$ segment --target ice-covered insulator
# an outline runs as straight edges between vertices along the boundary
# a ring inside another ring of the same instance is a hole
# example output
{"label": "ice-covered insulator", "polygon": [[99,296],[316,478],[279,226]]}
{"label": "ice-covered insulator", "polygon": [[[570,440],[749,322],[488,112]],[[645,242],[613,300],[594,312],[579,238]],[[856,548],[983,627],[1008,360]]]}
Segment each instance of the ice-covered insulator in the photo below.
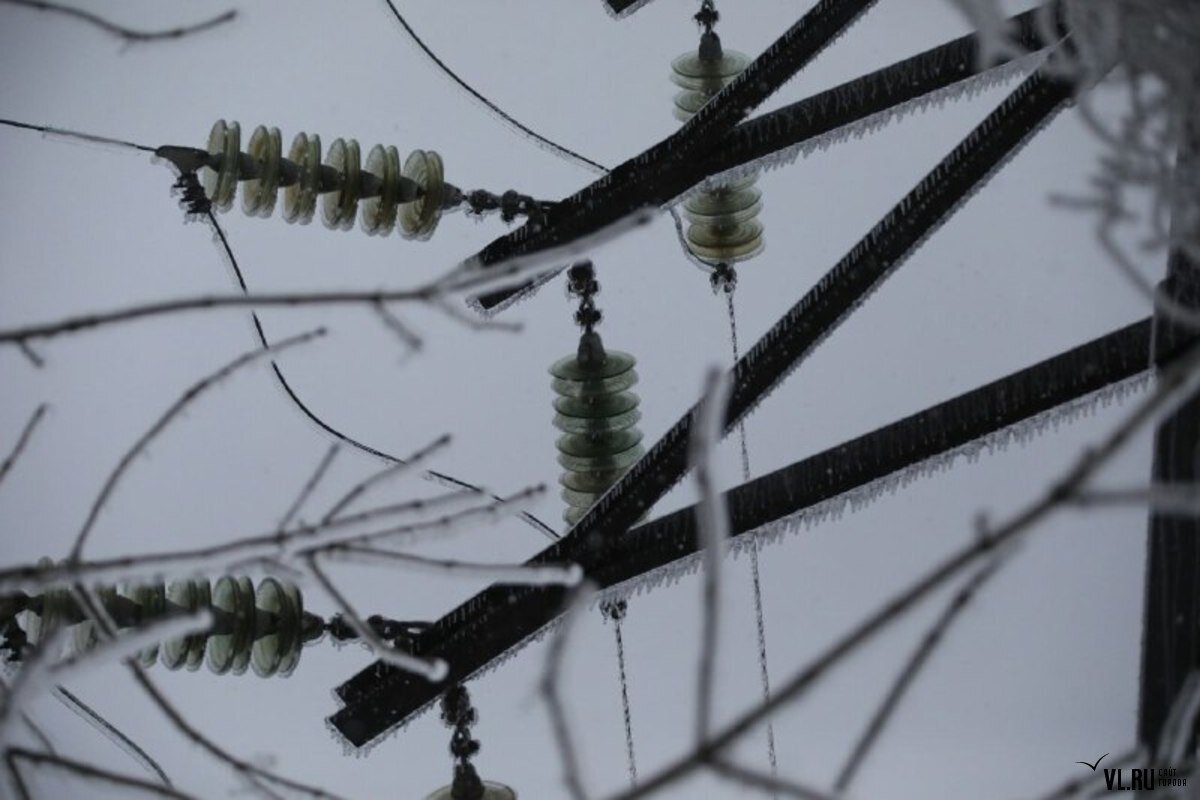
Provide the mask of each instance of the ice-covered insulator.
{"label": "ice-covered insulator", "polygon": [[321,141],[319,136],[300,133],[295,136],[289,149],[288,160],[295,165],[297,171],[296,180],[284,189],[284,219],[290,223],[309,224],[315,211],[317,199],[321,191]]}
{"label": "ice-covered insulator", "polygon": [[562,497],[568,506],[562,518],[570,525],[575,524],[587,510],[643,453],[641,431],[635,426],[640,417],[638,396],[629,390],[637,383],[634,357],[624,352],[605,350],[598,334],[593,331],[584,334],[577,353],[559,360],[550,369],[556,394],[554,425],[564,433],[556,442],[559,464],[565,469],[560,478]]}
{"label": "ice-covered insulator", "polygon": [[690,51],[676,58],[672,63],[671,81],[684,90],[676,94],[674,114],[679,121],[686,122],[707,102],[742,72],[750,64],[750,59],[738,51],[722,50],[717,58],[704,58],[708,54],[701,51]]}
{"label": "ice-covered insulator", "polygon": [[256,622],[256,633],[251,650],[251,664],[256,674],[261,677],[269,677],[274,675],[287,676],[293,671],[299,659],[303,640],[303,604],[300,592],[294,584],[279,581],[269,577],[260,582],[257,595],[257,610],[270,620],[271,624],[264,625],[262,619]]}
{"label": "ice-covered insulator", "polygon": [[373,235],[389,233],[394,227],[399,203],[412,201],[415,191],[409,192],[410,196],[402,196],[401,189],[412,184],[401,183],[399,152],[394,146],[375,145],[368,154],[365,169],[366,173],[379,177],[380,189],[378,196],[364,198],[361,207],[361,225],[364,232]]}
{"label": "ice-covered insulator", "polygon": [[210,164],[204,168],[204,188],[214,207],[219,210],[226,211],[232,206],[240,171],[240,125],[236,122],[227,123],[223,120],[218,120],[213,126],[209,136],[207,149],[210,156]]}
{"label": "ice-covered insulator", "polygon": [[[689,224],[685,237],[688,248],[697,259],[709,265],[727,264],[752,258],[763,250],[763,226],[756,218],[762,208],[760,191],[754,186],[755,178],[750,177],[704,190],[685,200],[683,212]],[[700,49],[683,54],[672,62],[672,81],[684,89],[675,96],[674,113],[677,119],[686,122],[723,88],[735,79],[751,61],[742,53],[723,49],[715,33],[705,33]]]}
{"label": "ice-covered insulator", "polygon": [[[161,663],[170,670],[185,668],[191,671],[197,671],[203,662],[208,638],[208,633],[199,633],[169,640],[163,643],[161,649]],[[186,613],[192,613],[212,607],[211,584],[207,579],[173,581],[166,589],[166,598],[168,603]]]}
{"label": "ice-covered insulator", "polygon": [[402,175],[413,182],[422,191],[420,196],[403,206],[400,212],[400,222],[402,235],[410,239],[427,240],[436,228],[447,200],[447,185],[444,179],[444,166],[440,155],[434,151],[414,150],[408,157],[403,166]]}
{"label": "ice-covered insulator", "polygon": [[[138,660],[146,667],[158,660],[169,669],[196,670],[207,660],[211,672],[241,674],[251,667],[261,677],[290,674],[297,665],[303,645],[321,631],[320,620],[305,613],[301,593],[295,585],[269,577],[262,580],[256,591],[249,577],[224,576],[212,584],[206,579],[175,580],[171,584],[126,582],[118,588],[100,587],[91,590],[118,629],[128,629],[207,609],[215,619],[208,630],[170,639],[139,650]],[[103,640],[96,625],[84,614],[70,589],[48,588],[25,610],[22,625],[28,639],[37,645],[53,630],[74,625],[70,638],[76,653],[83,653]]]}
{"label": "ice-covered insulator", "polygon": [[[517,794],[513,789],[505,785],[489,781],[481,781],[482,789],[482,794],[478,796],[478,800],[517,800]],[[443,787],[428,795],[426,800],[456,800],[460,795],[454,794],[454,786],[452,784]]]}
{"label": "ice-covered insulator", "polygon": [[270,217],[274,209],[277,195],[283,177],[282,152],[282,138],[278,128],[258,126],[253,133],[248,144],[247,154],[258,163],[258,176],[246,181],[243,187],[243,211],[250,216]]}
{"label": "ice-covered insulator", "polygon": [[331,229],[349,230],[353,225],[358,209],[358,204],[362,191],[361,155],[358,143],[353,139],[337,138],[331,145],[326,157],[326,165],[336,173],[336,190],[325,193],[322,199],[324,223]]}

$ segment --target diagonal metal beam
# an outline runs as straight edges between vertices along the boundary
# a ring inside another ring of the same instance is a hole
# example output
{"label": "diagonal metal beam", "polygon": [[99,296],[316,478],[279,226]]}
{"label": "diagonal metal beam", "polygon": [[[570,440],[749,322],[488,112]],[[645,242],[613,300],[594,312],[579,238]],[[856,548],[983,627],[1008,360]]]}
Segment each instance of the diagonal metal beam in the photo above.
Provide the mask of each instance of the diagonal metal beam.
{"label": "diagonal metal beam", "polygon": [[556,204],[538,225],[527,224],[496,240],[465,261],[463,267],[494,268],[520,255],[557,247],[616,222],[648,204],[663,174],[678,173],[686,163],[711,150],[717,141],[815,57],[877,0],[820,0],[746,68],[744,72],[720,92],[675,133],[617,167],[584,189]]}
{"label": "diagonal metal beam", "polygon": [[[703,158],[688,159],[673,165],[675,170],[639,185],[640,194],[618,198],[601,179],[566,201],[564,206],[552,220],[558,243],[591,234],[639,207],[664,205],[703,180],[787,149],[804,144],[884,112],[890,111],[966,80],[997,70],[1012,61],[1010,50],[985,69],[981,68],[978,35],[967,35],[738,125],[721,138]],[[1010,30],[1015,43],[1032,53],[1050,45],[1039,37],[1038,15],[1045,9],[1037,8],[1010,18]],[[475,304],[485,312],[499,310],[513,297],[528,291],[537,280],[475,297]],[[591,202],[583,216],[569,214],[573,204]],[[638,157],[657,169],[653,149]],[[489,245],[498,247],[516,236],[516,232]],[[1060,22],[1057,33],[1066,33]]]}
{"label": "diagonal metal beam", "polygon": [[[1023,83],[979,125],[763,336],[733,368],[732,391],[725,422],[727,430],[740,420],[793,369],[984,182],[1063,106],[1073,93],[1071,85],[1037,73]],[[687,448],[693,410],[689,410],[650,450],[563,538],[534,558],[535,562],[577,562],[589,569],[623,548],[623,535],[687,472]],[[450,654],[451,680],[462,680],[477,670],[483,662],[457,656],[461,652],[473,652],[472,637],[494,624],[512,640],[495,652],[502,652],[538,630],[546,619],[520,610],[519,602],[498,599],[485,592],[451,612],[432,629],[429,640],[442,643],[434,652]],[[404,673],[379,662],[339,689],[339,695],[349,705],[330,720],[356,746],[371,740],[403,719],[410,685]],[[533,606],[543,608],[556,597],[551,591]]]}
{"label": "diagonal metal beam", "polygon": [[[1152,324],[1148,318],[732,489],[726,495],[732,537],[748,536],[760,527],[819,506],[1022,423],[1112,385],[1149,371]],[[420,640],[420,653],[449,659],[458,681],[489,665],[554,620],[562,612],[564,595],[562,588],[493,586],[440,621]],[[630,530],[618,545],[590,554],[584,566],[590,578],[603,588],[641,579],[695,556],[699,546],[694,505]],[[376,667],[369,667],[336,690],[347,706],[330,719],[355,745],[364,743],[361,732],[386,729],[412,715],[439,694],[439,686],[397,673],[386,696],[375,693],[383,673]]]}

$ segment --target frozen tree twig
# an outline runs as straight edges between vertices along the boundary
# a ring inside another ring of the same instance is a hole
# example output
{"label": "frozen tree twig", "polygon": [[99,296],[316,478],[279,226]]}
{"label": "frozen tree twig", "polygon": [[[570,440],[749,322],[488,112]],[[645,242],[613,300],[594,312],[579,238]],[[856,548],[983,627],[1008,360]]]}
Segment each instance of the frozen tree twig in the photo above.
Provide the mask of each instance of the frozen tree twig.
{"label": "frozen tree twig", "polygon": [[386,304],[381,303],[374,306],[374,310],[388,330],[395,334],[396,338],[400,341],[412,352],[419,351],[423,346],[423,340],[402,321],[395,313],[390,310]]}
{"label": "frozen tree twig", "polygon": [[571,631],[592,593],[590,584],[583,584],[574,590],[568,600],[568,607],[562,618],[559,628],[550,641],[539,684],[539,692],[546,704],[563,772],[563,781],[572,800],[587,800],[588,794],[584,786],[581,764],[567,715],[567,710],[561,696],[559,683],[565,654]]}
{"label": "frozen tree twig", "polygon": [[345,619],[358,635],[371,649],[374,655],[390,665],[422,677],[432,682],[438,682],[444,679],[448,671],[448,665],[442,659],[424,659],[404,652],[384,642],[366,622],[364,622],[347,599],[319,566],[316,553],[309,553],[305,559],[309,571],[326,593],[338,606]]}
{"label": "frozen tree twig", "polygon": [[[41,589],[48,585],[82,581],[101,581],[141,577],[159,578],[169,575],[192,573],[223,566],[232,560],[287,556],[300,557],[336,544],[358,544],[383,539],[406,538],[410,541],[423,534],[442,537],[488,517],[497,518],[517,511],[516,506],[545,491],[545,485],[538,485],[483,505],[458,508],[473,499],[461,491],[384,506],[340,518],[323,525],[307,525],[280,533],[272,532],[235,540],[212,546],[71,563],[23,565],[0,570],[0,593]],[[441,510],[440,515],[433,518],[366,531],[353,530],[336,538],[329,534],[353,525],[361,525],[398,513],[428,511]]]}
{"label": "frozen tree twig", "polygon": [[95,499],[70,551],[70,561],[77,561],[100,512],[125,473],[134,461],[149,445],[195,398],[241,368],[257,361],[265,355],[276,354],[292,347],[305,344],[326,334],[324,328],[319,329],[287,338],[268,349],[257,349],[241,355],[189,387],[152,425],[126,452],[112,471]]}
{"label": "frozen tree twig", "polygon": [[322,480],[340,450],[340,443],[335,443],[330,446],[301,490],[281,519],[277,527],[277,531],[284,531]]}
{"label": "frozen tree twig", "polygon": [[1070,504],[1080,508],[1096,508],[1130,506],[1145,506],[1156,514],[1163,515],[1194,516],[1200,513],[1200,487],[1192,483],[1160,484],[1149,486],[1099,488],[1081,491],[1069,500]]}
{"label": "frozen tree twig", "polygon": [[707,765],[718,775],[751,789],[776,796],[784,796],[798,798],[802,800],[832,800],[835,796],[769,774],[750,769],[725,758],[715,758]]}
{"label": "frozen tree twig", "polygon": [[386,480],[398,477],[420,466],[433,454],[448,446],[451,440],[450,434],[443,434],[427,446],[415,452],[406,459],[398,461],[374,473],[353,486],[330,508],[322,518],[322,524],[328,524],[337,518],[340,513],[369,489]]}
{"label": "frozen tree twig", "polygon": [[845,793],[908,690],[945,636],[949,629],[1003,562],[1004,554],[997,554],[972,576],[952,598],[936,621],[928,630],[895,678],[888,692],[853,748],[835,782],[834,787],[838,794]]}
{"label": "frozen tree twig", "polygon": [[583,571],[577,564],[505,564],[430,558],[383,548],[360,545],[333,545],[321,551],[330,559],[385,567],[395,564],[408,568],[434,572],[440,574],[466,576],[485,579],[498,583],[518,585],[557,586],[574,587],[583,579]]}
{"label": "frozen tree twig", "polygon": [[724,370],[714,367],[706,374],[703,394],[697,410],[697,424],[693,427],[689,450],[689,458],[700,495],[697,513],[697,525],[703,545],[705,566],[702,596],[702,636],[697,668],[697,702],[695,736],[697,745],[701,745],[710,734],[714,675],[719,639],[720,616],[721,570],[729,533],[728,513],[713,474],[715,451],[722,437],[727,404],[732,382]]}
{"label": "frozen tree twig", "polygon": [[994,554],[998,547],[1017,541],[1072,497],[1141,430],[1195,392],[1200,381],[1200,345],[1194,345],[1160,369],[1157,388],[1131,411],[1124,420],[1096,445],[1084,451],[1074,464],[1038,497],[993,528],[981,527],[981,535],[971,544],[951,554],[853,628],[786,681],[769,700],[752,707],[685,755],[671,762],[633,789],[614,796],[615,800],[629,800],[650,796],[698,769],[780,709],[797,700],[844,659],[914,607],[920,601],[977,562]]}
{"label": "frozen tree twig", "polygon": [[[116,773],[102,768],[50,753],[40,752],[18,747],[11,747],[4,756],[11,770],[17,772],[15,761],[27,761],[32,764],[56,767],[85,778],[150,794],[155,796],[177,800],[198,800],[195,796],[184,793],[172,787]],[[21,797],[30,798],[27,787]]]}
{"label": "frozen tree twig", "polygon": [[69,709],[89,723],[148,772],[154,775],[166,786],[171,786],[172,782],[160,764],[126,734],[64,687],[60,685],[54,688],[54,696]]}
{"label": "frozen tree twig", "polygon": [[44,367],[45,363],[44,359],[26,342],[19,342],[17,346],[19,351],[34,367],[39,368]]}
{"label": "frozen tree twig", "polygon": [[43,418],[48,408],[47,403],[42,403],[31,414],[12,449],[0,465],[0,484],[2,482],[14,465],[28,443],[36,428]]}
{"label": "frozen tree twig", "polygon": [[176,39],[209,30],[230,22],[238,15],[236,9],[230,9],[210,19],[194,24],[155,31],[141,31],[122,26],[84,9],[44,0],[0,0],[7,3],[43,11],[52,12],[82,20],[130,44]]}

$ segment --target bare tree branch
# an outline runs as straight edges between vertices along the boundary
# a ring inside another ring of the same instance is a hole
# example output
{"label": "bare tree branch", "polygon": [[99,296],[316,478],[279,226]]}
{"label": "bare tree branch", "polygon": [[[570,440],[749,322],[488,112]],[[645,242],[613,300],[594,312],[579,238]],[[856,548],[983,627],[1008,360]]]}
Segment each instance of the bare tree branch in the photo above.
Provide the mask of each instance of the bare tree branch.
{"label": "bare tree branch", "polygon": [[[14,747],[7,750],[6,757],[16,772],[15,761],[22,760],[35,764],[52,766],[60,768],[82,777],[132,789],[136,789],[161,797],[177,800],[198,800],[192,795],[186,794],[174,788],[119,774],[88,764],[50,753],[43,753],[21,748]],[[26,789],[25,797],[29,796]]]}
{"label": "bare tree branch", "polygon": [[722,758],[715,758],[707,765],[718,775],[752,789],[777,796],[781,795],[809,800],[833,800],[834,796],[772,775],[755,771]]}
{"label": "bare tree branch", "polygon": [[36,427],[40,423],[48,408],[48,404],[42,403],[32,413],[18,437],[17,441],[8,455],[0,465],[0,482],[1,484],[18,459],[29,441]]}
{"label": "bare tree branch", "polygon": [[320,328],[313,331],[288,338],[267,349],[257,349],[241,355],[189,387],[155,422],[133,445],[122,457],[105,482],[94,502],[70,552],[70,561],[78,561],[89,534],[93,527],[100,512],[125,472],[156,436],[162,432],[195,398],[239,369],[253,363],[266,355],[275,354],[325,335],[325,329]]}
{"label": "bare tree branch", "polygon": [[975,573],[953,597],[911,654],[850,753],[834,785],[835,791],[839,794],[845,793],[879,737],[882,733],[905,694],[957,618],[969,605],[972,599],[1003,563],[1004,554],[997,554]]}
{"label": "bare tree branch", "polygon": [[584,584],[577,588],[568,599],[568,608],[562,616],[559,629],[550,640],[538,689],[547,707],[563,772],[563,781],[572,800],[587,800],[588,794],[584,787],[580,761],[560,692],[559,682],[564,657],[571,630],[592,592],[590,585]]}
{"label": "bare tree branch", "polygon": [[697,408],[697,420],[692,430],[689,455],[700,497],[697,509],[697,525],[704,550],[704,569],[701,648],[698,658],[697,702],[695,736],[697,747],[703,743],[710,734],[714,673],[719,637],[721,571],[729,534],[728,513],[713,474],[715,451],[723,434],[725,414],[732,383],[724,370],[714,367],[707,372],[702,397]]}
{"label": "bare tree branch", "polygon": [[670,763],[636,788],[615,796],[621,800],[631,800],[651,795],[696,770],[778,710],[802,696],[836,665],[912,608],[921,600],[978,561],[994,553],[996,548],[1017,540],[1082,488],[1137,432],[1194,391],[1200,379],[1200,345],[1194,345],[1160,370],[1156,389],[1096,446],[1085,451],[1070,469],[1038,498],[1013,514],[1003,523],[941,562],[847,633],[788,680],[769,701],[755,705],[690,753]]}
{"label": "bare tree branch", "polygon": [[346,620],[359,636],[371,649],[374,655],[390,665],[422,677],[434,683],[444,680],[449,668],[442,659],[426,659],[414,656],[389,645],[380,638],[369,625],[362,620],[349,602],[317,564],[317,553],[309,553],[305,560],[312,575],[339,608]]}
{"label": "bare tree branch", "polygon": [[237,15],[237,11],[232,8],[210,19],[195,24],[156,31],[138,31],[112,22],[87,10],[43,0],[1,0],[11,4],[60,14],[82,20],[131,44],[174,39],[209,30],[232,21]]}
{"label": "bare tree branch", "polygon": [[277,531],[281,532],[285,530],[299,510],[317,487],[340,450],[340,443],[335,443],[330,446],[312,474],[306,482],[299,493],[278,524]]}

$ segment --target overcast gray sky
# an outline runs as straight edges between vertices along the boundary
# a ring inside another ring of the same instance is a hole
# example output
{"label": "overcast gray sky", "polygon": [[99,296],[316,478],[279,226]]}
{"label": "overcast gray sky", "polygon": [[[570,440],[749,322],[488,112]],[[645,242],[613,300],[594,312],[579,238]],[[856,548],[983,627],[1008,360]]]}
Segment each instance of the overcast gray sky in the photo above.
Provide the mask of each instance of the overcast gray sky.
{"label": "overcast gray sky", "polygon": [[[413,149],[438,149],[456,185],[558,198],[593,178],[512,131],[438,73],[379,2],[239,4],[234,23],[183,41],[130,46],[76,21],[0,4],[0,116],[134,140],[202,146],[217,117],[280,127],[286,145],[298,131]],[[1050,205],[1050,192],[1083,192],[1099,149],[1072,111],[1065,112],[933,237],[748,420],[752,472],[759,475],[1148,315],[1149,309],[1104,259],[1086,218]],[[1146,515],[1135,510],[1057,514],[993,583],[934,658],[856,783],[855,797],[1025,797],[1083,770],[1073,762],[1120,750],[1133,740]],[[332,424],[379,448],[403,455],[450,431],[455,441],[433,466],[502,493],[557,479],[547,366],[576,345],[561,280],[503,315],[525,326],[521,334],[477,333],[425,309],[396,309],[427,345],[411,358],[369,309],[264,311],[272,339],[327,324],[330,336],[281,362],[301,397]],[[204,224],[186,224],[169,192],[172,172],[140,154],[0,128],[0,323],[6,326],[158,298],[233,291],[232,273]],[[10,442],[39,401],[52,404],[42,431],[0,491],[0,562],[64,556],[101,482],[126,447],[192,380],[256,345],[245,313],[228,311],[158,319],[42,344],[47,367],[36,371],[12,348],[0,350],[0,443]],[[480,2],[402,2],[402,9],[430,47],[480,91],[540,133],[611,166],[673,131],[669,61],[696,43],[692,1],[660,0],[621,22],[608,18],[599,0]],[[1028,499],[1122,413],[1112,405],[883,497],[866,509],[788,536],[762,553],[770,670],[777,683],[935,559],[967,539],[978,510],[1000,513]],[[216,542],[272,527],[329,444],[260,368],[239,375],[201,401],[138,462],[101,518],[88,550],[93,557]],[[767,251],[740,268],[738,333],[747,348],[1013,87],[1012,82],[907,118],[761,176]],[[153,671],[189,719],[230,750],[272,758],[281,772],[359,797],[420,797],[449,778],[448,731],[429,713],[361,759],[346,756],[323,722],[336,708],[329,690],[372,660],[364,649],[309,647],[290,681]],[[730,360],[724,303],[680,252],[669,216],[595,251],[605,342],[638,357],[643,431],[653,441],[696,399],[706,367]],[[240,204],[222,220],[253,290],[409,286],[434,277],[506,230],[500,220],[448,215],[429,243],[245,217]],[[639,769],[646,775],[691,745],[700,582],[693,576],[632,599],[625,632]],[[782,774],[827,785],[897,666],[941,605],[927,604],[774,722]],[[513,784],[525,798],[564,797],[554,742],[535,690],[546,648],[536,644],[470,686],[481,717],[480,773]],[[944,0],[884,0],[769,104],[785,103],[964,33],[965,23]],[[600,795],[622,787],[626,772],[612,633],[594,613],[578,624],[565,678],[590,788]],[[155,755],[183,788],[210,798],[237,786],[167,726],[118,667],[81,678],[73,689]],[[480,588],[479,582],[356,567],[333,572],[363,613],[432,619]],[[729,564],[717,723],[757,700],[759,688],[748,565]],[[725,46],[756,55],[810,4],[720,2]],[[547,542],[511,519],[424,549],[459,557],[522,560]],[[134,773],[138,767],[48,697],[31,709],[66,753]],[[201,19],[228,7],[223,2],[166,3],[90,2],[89,8],[145,29]],[[309,508],[319,509],[379,464],[364,454],[344,452]],[[1149,438],[1143,436],[1104,476],[1125,485],[1149,476]],[[678,786],[669,796],[740,797],[740,789],[706,776]],[[562,504],[553,490],[529,508],[557,525]],[[736,750],[748,765],[766,765],[761,734]],[[722,447],[724,483],[740,480],[735,444]],[[416,478],[391,488],[395,499],[437,490]],[[693,500],[690,482],[670,493],[655,515]],[[44,780],[45,797],[79,796],[67,781]],[[328,615],[334,607],[309,586],[312,610]],[[1146,275],[1163,271],[1161,258],[1147,257]]]}

